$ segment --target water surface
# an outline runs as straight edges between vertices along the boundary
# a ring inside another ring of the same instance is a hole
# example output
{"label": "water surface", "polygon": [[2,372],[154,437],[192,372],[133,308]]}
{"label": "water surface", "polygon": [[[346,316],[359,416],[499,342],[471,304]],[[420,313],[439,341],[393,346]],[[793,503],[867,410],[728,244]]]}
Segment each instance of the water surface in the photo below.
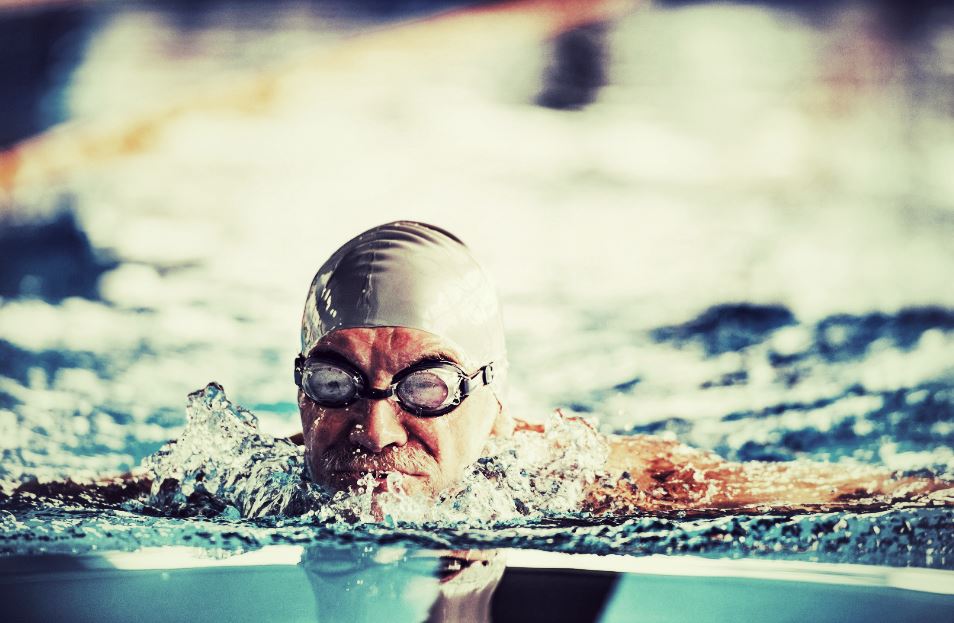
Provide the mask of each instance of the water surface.
{"label": "water surface", "polygon": [[[131,469],[183,431],[185,395],[214,380],[257,416],[261,432],[281,438],[298,427],[291,374],[301,305],[313,271],[338,244],[365,228],[400,217],[431,221],[459,234],[487,264],[503,295],[512,363],[510,404],[519,417],[543,422],[555,407],[598,418],[603,431],[669,434],[733,460],[829,460],[881,465],[893,471],[950,475],[954,469],[954,315],[951,120],[954,33],[949,12],[934,6],[903,33],[891,29],[892,13],[838,4],[809,9],[770,5],[667,5],[645,8],[558,42],[540,42],[502,18],[493,41],[447,17],[454,45],[419,24],[412,43],[377,32],[338,42],[337,27],[302,29],[285,57],[266,42],[285,37],[294,12],[283,4],[261,28],[237,28],[227,20],[183,24],[161,10],[133,9],[98,25],[67,80],[68,117],[83,122],[97,109],[118,120],[147,114],[128,104],[129,59],[147,57],[150,89],[189,92],[151,75],[220,78],[222,51],[259,42],[266,60],[236,64],[281,76],[266,99],[231,96],[222,104],[179,107],[119,157],[91,160],[39,183],[22,182],[7,198],[0,312],[0,477],[7,486],[37,478],[87,477]],[[343,524],[321,514],[245,516],[237,506],[209,504],[203,511],[15,501],[0,509],[0,550],[6,553],[73,552],[183,543],[229,554],[276,543],[400,541],[435,547],[533,547],[564,552],[693,554],[952,568],[950,507],[903,506],[872,512],[690,518],[659,516],[588,518],[562,508],[477,522]],[[573,54],[582,54],[588,78],[573,79]],[[198,42],[182,60],[182,41]],[[156,52],[157,38],[175,43]]]}

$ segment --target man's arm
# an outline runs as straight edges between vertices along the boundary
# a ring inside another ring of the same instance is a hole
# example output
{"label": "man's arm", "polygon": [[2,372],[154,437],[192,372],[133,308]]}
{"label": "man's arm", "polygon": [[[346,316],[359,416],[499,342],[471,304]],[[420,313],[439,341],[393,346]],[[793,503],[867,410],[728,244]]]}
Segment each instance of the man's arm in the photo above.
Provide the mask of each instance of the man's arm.
{"label": "man's arm", "polygon": [[945,492],[930,496],[945,504],[953,503],[954,483],[930,478],[896,478],[882,468],[844,463],[830,464],[805,461],[789,462],[756,462],[736,463],[724,460],[714,453],[690,447],[675,441],[646,435],[628,437],[612,436],[607,439],[610,450],[607,466],[608,477],[591,488],[586,502],[591,511],[602,513],[726,510],[757,512],[785,510],[816,510],[841,508],[882,506],[900,499],[921,499],[935,492]]}
{"label": "man's arm", "polygon": [[52,500],[68,504],[81,504],[85,506],[111,507],[126,501],[141,498],[149,493],[152,483],[150,475],[143,471],[139,470],[126,473],[116,477],[106,478],[86,482],[74,480],[41,482],[35,480],[22,483],[9,493],[0,492],[0,502],[14,505],[20,502],[30,504],[37,499]]}

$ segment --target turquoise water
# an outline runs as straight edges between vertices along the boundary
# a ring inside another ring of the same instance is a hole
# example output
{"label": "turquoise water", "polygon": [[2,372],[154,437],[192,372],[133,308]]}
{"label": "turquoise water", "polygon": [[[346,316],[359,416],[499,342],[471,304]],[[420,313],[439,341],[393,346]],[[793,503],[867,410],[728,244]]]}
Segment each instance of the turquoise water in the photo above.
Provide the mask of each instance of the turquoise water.
{"label": "turquoise water", "polygon": [[[136,553],[0,560],[0,593],[13,620],[74,621],[188,621],[201,612],[206,619],[236,621],[278,620],[287,621],[481,621],[490,616],[495,621],[723,621],[736,619],[770,621],[947,621],[953,608],[948,576],[935,572],[838,565],[731,564],[687,558],[677,571],[651,558],[627,566],[615,561],[594,568],[593,559],[524,551],[499,551],[471,564],[446,551],[408,550],[392,546],[362,548],[359,552],[327,546],[270,547],[255,554],[221,561],[164,549]],[[492,601],[487,589],[496,589]],[[58,599],[47,598],[54,590]]]}

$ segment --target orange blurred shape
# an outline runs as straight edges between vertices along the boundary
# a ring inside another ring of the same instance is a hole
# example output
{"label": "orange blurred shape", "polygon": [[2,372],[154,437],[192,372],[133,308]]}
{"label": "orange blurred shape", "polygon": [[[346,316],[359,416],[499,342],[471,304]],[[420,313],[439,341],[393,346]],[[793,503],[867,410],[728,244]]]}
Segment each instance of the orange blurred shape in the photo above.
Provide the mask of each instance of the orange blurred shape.
{"label": "orange blurred shape", "polygon": [[[0,153],[0,199],[18,188],[36,184],[46,184],[83,167],[102,163],[106,160],[147,149],[169,121],[187,113],[202,110],[225,110],[251,112],[263,110],[274,100],[284,79],[297,72],[347,72],[352,80],[361,80],[361,73],[384,69],[390,72],[401,69],[440,62],[446,65],[454,63],[457,56],[472,57],[477,50],[498,46],[505,41],[541,41],[578,26],[613,19],[631,10],[638,3],[631,0],[523,0],[462,9],[349,38],[329,50],[324,48],[287,66],[240,81],[212,87],[203,93],[194,93],[179,102],[171,102],[145,117],[113,119],[106,123],[66,123],[24,141]],[[34,4],[42,0],[0,0],[0,6]],[[382,56],[389,60],[386,69],[380,66]]]}

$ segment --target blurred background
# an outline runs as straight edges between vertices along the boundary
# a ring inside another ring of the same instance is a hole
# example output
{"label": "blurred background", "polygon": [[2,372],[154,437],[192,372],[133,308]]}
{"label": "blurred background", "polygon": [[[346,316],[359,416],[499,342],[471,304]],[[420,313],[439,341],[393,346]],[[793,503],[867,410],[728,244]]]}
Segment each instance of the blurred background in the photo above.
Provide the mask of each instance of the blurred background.
{"label": "blurred background", "polygon": [[684,2],[517,1],[513,2],[232,0],[138,1],[0,1],[0,479],[83,474],[129,468],[180,430],[185,394],[215,379],[277,435],[295,432],[297,417],[291,372],[306,289],[315,270],[338,245],[366,228],[395,219],[419,219],[453,230],[471,246],[497,280],[504,302],[511,357],[510,403],[519,418],[541,420],[555,407],[598,416],[606,431],[669,432],[737,459],[856,458],[900,468],[952,469],[954,452],[954,8],[939,0]]}

